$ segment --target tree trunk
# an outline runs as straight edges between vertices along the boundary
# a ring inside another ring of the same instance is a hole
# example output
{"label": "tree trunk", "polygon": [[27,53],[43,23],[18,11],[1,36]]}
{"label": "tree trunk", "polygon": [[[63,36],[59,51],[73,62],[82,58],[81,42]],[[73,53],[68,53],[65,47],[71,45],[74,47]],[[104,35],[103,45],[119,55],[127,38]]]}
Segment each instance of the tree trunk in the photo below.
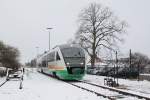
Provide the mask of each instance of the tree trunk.
{"label": "tree trunk", "polygon": [[93,54],[91,58],[91,66],[94,67],[95,65],[95,54]]}
{"label": "tree trunk", "polygon": [[[93,67],[95,66],[95,58],[96,58],[96,54],[95,55],[96,47],[95,47],[95,43],[96,43],[96,37],[94,32],[94,40],[92,45],[92,56],[91,56],[91,65]],[[94,31],[95,32],[95,31]]]}

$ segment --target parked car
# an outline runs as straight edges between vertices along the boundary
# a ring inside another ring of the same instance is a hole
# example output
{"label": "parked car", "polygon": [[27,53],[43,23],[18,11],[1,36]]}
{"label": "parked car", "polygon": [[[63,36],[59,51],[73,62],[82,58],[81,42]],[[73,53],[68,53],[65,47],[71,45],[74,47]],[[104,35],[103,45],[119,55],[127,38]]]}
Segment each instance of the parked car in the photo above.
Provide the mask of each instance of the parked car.
{"label": "parked car", "polygon": [[8,69],[7,72],[6,80],[8,81],[8,80],[16,78],[17,79],[22,79],[23,81],[23,70],[22,69],[18,70],[16,70]]}

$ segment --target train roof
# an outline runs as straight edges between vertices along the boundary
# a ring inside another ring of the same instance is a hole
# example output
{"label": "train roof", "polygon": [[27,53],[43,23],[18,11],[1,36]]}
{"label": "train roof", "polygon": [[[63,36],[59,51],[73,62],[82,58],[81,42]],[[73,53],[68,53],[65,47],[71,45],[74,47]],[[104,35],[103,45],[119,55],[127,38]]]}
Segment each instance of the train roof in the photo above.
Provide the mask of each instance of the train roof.
{"label": "train roof", "polygon": [[40,58],[46,55],[52,51],[56,48],[59,47],[57,48],[63,49],[71,47],[76,47],[81,48],[81,46],[77,44],[61,44],[63,45],[58,45],[54,47],[54,48],[49,51],[47,51],[44,53],[38,56],[40,57],[37,58]]}
{"label": "train roof", "polygon": [[64,45],[60,45],[56,46],[59,47],[61,49],[72,47],[76,47],[81,48],[81,46],[77,44],[62,44]]}

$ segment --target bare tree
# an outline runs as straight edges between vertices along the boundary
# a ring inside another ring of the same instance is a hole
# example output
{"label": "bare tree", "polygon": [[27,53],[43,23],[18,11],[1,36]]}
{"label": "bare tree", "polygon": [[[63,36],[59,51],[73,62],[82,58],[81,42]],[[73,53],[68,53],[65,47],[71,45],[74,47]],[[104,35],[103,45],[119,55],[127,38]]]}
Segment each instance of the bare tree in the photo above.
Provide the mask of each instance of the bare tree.
{"label": "bare tree", "polygon": [[79,16],[79,28],[76,34],[75,40],[86,50],[91,58],[91,65],[94,66],[95,64],[95,59],[97,56],[97,54],[102,47],[112,50],[114,50],[114,47],[118,45],[116,45],[118,41],[123,41],[123,39],[121,37],[124,32],[125,34],[125,30],[126,24],[124,21],[120,21],[117,17],[115,17],[110,9],[106,7],[101,6],[100,4],[92,3],[88,6],[88,7],[82,10],[80,15]]}
{"label": "bare tree", "polygon": [[3,44],[4,43],[0,41],[0,61],[4,67],[6,67],[16,69],[19,67],[20,67],[19,59],[20,53],[18,49],[14,47],[13,47]]}
{"label": "bare tree", "polygon": [[132,67],[139,68],[139,71],[142,72],[143,72],[145,66],[146,67],[150,61],[150,59],[148,58],[149,57],[141,53],[135,52],[135,53],[131,55],[132,65]]}

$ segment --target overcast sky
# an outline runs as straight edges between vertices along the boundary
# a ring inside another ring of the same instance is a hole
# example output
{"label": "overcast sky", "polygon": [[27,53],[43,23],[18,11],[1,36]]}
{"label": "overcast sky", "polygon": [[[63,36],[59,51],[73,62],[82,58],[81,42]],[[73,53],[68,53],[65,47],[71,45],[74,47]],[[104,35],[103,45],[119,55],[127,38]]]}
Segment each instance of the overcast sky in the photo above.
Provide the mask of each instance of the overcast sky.
{"label": "overcast sky", "polygon": [[77,29],[77,21],[80,11],[90,3],[94,1],[110,8],[114,13],[117,16],[121,19],[127,21],[129,25],[127,34],[125,37],[125,43],[121,45],[121,49],[124,53],[128,52],[130,48],[135,52],[140,52],[145,54],[150,57],[150,52],[149,54],[150,48],[150,13],[149,8],[150,0],[0,0],[0,39],[5,43],[16,47],[20,50],[21,54],[21,62],[26,62],[30,60],[35,57],[37,53],[36,50],[36,46],[40,47],[39,48],[39,53],[41,53],[48,49],[48,31],[45,29],[48,27],[52,27],[51,34],[51,47],[61,44],[66,43],[69,39],[73,37]]}

